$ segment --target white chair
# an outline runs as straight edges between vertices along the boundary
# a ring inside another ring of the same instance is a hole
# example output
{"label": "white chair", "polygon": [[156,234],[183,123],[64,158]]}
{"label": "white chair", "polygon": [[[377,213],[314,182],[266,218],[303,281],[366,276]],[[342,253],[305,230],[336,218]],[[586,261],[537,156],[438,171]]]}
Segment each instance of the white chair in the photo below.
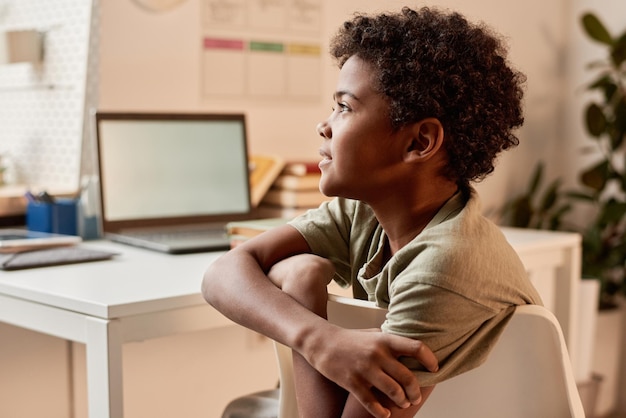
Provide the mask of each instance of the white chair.
{"label": "white chair", "polygon": [[518,307],[493,350],[484,364],[477,368],[438,385],[418,414],[419,418],[467,417],[496,418],[584,418],[585,414],[579,395],[561,328],[555,316],[545,307],[534,305],[524,305]]}
{"label": "white chair", "polygon": [[[544,307],[532,305],[518,306],[495,347],[484,364],[477,368],[438,385],[418,414],[417,418],[449,418],[453,417],[482,418],[585,418],[584,412],[577,390],[568,354],[560,326],[553,314]],[[373,303],[338,296],[329,295],[328,320],[346,328],[367,328],[378,327],[384,320],[386,310],[375,307]],[[225,415],[224,418],[264,417],[293,418],[298,417],[293,382],[291,352],[289,348],[276,343],[281,381],[275,415]],[[249,397],[235,399],[231,404],[244,401]]]}

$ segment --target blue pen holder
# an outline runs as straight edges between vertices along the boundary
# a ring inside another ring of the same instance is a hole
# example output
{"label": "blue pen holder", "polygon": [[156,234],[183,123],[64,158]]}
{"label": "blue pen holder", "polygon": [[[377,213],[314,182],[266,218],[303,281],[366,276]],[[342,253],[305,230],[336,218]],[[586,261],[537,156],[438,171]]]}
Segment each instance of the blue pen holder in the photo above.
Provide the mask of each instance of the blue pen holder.
{"label": "blue pen holder", "polygon": [[29,202],[27,207],[26,222],[28,230],[69,235],[78,235],[77,199],[71,199],[57,198],[54,202],[50,203],[42,202]]}

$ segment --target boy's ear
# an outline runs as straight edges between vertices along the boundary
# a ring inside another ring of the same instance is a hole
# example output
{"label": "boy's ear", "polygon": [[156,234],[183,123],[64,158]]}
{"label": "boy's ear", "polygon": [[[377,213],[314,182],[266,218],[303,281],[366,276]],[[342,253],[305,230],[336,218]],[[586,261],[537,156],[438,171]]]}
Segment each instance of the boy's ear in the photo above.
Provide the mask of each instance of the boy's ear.
{"label": "boy's ear", "polygon": [[411,130],[411,135],[405,151],[405,162],[416,161],[422,162],[427,160],[436,154],[443,144],[444,138],[444,130],[440,121],[435,118],[426,118],[412,125]]}

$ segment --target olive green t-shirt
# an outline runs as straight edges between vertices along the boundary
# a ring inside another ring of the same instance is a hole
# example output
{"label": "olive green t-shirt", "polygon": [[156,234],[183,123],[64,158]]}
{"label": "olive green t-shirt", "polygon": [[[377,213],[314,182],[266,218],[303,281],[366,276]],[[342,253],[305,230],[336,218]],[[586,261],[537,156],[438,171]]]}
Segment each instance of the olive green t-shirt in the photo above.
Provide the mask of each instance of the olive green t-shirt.
{"label": "olive green t-shirt", "polygon": [[313,253],[332,260],[336,267],[335,281],[344,286],[352,286],[355,296],[375,301],[377,305],[389,309],[386,319],[381,331],[421,340],[431,348],[439,360],[440,370],[435,373],[426,372],[414,359],[404,358],[404,363],[416,372],[423,387],[435,384],[480,365],[497,340],[517,305],[528,304],[541,304],[541,299],[529,280],[521,261],[497,226],[481,215],[479,197],[471,188],[467,196],[459,192],[444,205],[422,232],[383,265],[383,252],[386,236],[370,207],[359,201],[337,198],[325,203],[290,222],[305,238]]}

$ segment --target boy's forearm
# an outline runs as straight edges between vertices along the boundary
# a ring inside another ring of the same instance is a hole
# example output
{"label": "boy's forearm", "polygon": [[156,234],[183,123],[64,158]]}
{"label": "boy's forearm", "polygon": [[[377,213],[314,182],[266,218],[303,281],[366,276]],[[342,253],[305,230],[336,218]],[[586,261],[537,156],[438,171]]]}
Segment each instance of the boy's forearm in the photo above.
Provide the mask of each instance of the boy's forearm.
{"label": "boy's forearm", "polygon": [[[205,275],[202,288],[205,299],[219,311],[235,322],[269,337],[297,351],[320,373],[355,395],[359,402],[369,406],[368,411],[377,417],[384,416],[381,404],[372,396],[371,387],[377,387],[398,405],[407,403],[406,394],[412,394],[409,400],[414,400],[419,392],[419,385],[412,372],[396,359],[400,356],[416,357],[422,364],[436,364],[436,357],[425,347],[421,351],[419,342],[406,338],[384,334],[342,329],[332,324],[303,306],[272,283],[265,274],[258,261],[251,254],[236,251],[228,253],[213,263]],[[366,366],[353,360],[356,358],[369,359]]]}
{"label": "boy's forearm", "polygon": [[245,327],[249,328],[298,351],[302,350],[306,344],[306,340],[313,334],[319,332],[319,328],[328,325],[325,321],[305,308],[271,282],[254,259],[243,252],[239,253],[229,252],[212,264],[205,274],[202,285],[202,292],[206,301],[228,318]]}

